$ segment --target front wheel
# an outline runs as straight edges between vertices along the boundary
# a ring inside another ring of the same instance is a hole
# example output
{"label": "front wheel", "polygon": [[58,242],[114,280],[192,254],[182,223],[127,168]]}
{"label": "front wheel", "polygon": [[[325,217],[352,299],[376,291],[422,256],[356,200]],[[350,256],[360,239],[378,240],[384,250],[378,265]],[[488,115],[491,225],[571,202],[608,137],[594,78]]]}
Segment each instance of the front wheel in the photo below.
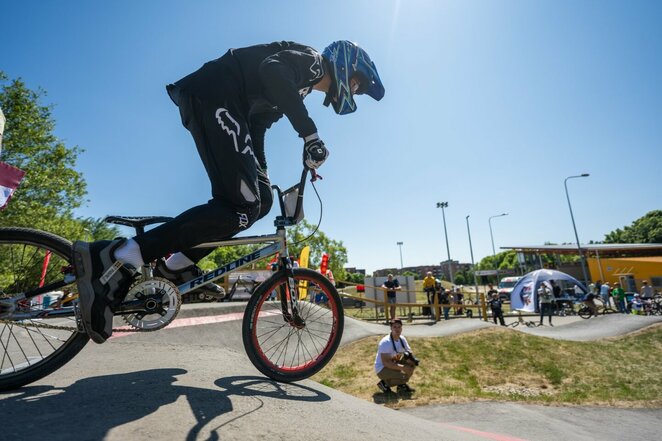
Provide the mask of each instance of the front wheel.
{"label": "front wheel", "polygon": [[[344,327],[344,318],[342,302],[335,288],[326,277],[312,270],[301,268],[293,268],[294,282],[289,284],[285,269],[274,274],[257,288],[249,300],[244,316],[242,330],[243,344],[250,360],[258,370],[271,379],[283,382],[289,382],[308,378],[322,369],[334,355],[340,342]],[[304,320],[305,324],[298,323],[284,316],[280,300],[271,300],[273,292],[286,293],[298,300],[300,286],[306,286],[305,282],[326,296],[328,301],[322,306],[304,299],[297,302],[300,317]]]}
{"label": "front wheel", "polygon": [[582,319],[587,319],[591,317],[592,313],[590,309],[586,306],[583,306],[579,309],[578,314]]}

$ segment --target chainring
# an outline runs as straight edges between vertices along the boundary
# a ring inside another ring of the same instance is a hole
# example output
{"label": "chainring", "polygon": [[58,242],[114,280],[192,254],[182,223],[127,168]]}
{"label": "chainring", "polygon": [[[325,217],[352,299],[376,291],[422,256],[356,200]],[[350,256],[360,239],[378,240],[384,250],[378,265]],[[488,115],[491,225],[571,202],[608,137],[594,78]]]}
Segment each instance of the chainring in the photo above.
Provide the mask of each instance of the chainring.
{"label": "chainring", "polygon": [[130,288],[124,300],[125,302],[138,300],[143,302],[144,308],[143,312],[127,314],[123,315],[124,320],[132,327],[144,331],[153,331],[161,329],[167,326],[177,315],[180,309],[182,303],[180,294],[176,286],[166,279],[156,277],[149,280],[135,282]]}

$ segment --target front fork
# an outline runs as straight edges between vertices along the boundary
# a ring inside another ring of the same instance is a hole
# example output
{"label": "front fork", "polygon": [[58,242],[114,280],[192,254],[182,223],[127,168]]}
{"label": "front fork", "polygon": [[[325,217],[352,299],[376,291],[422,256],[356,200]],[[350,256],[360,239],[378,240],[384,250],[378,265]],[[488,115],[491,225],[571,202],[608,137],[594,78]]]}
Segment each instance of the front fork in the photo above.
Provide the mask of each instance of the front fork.
{"label": "front fork", "polygon": [[287,255],[280,258],[280,266],[285,269],[285,271],[287,278],[287,284],[280,285],[280,298],[284,321],[299,329],[305,327],[305,321],[301,316],[299,312],[298,285],[294,277],[292,263]]}

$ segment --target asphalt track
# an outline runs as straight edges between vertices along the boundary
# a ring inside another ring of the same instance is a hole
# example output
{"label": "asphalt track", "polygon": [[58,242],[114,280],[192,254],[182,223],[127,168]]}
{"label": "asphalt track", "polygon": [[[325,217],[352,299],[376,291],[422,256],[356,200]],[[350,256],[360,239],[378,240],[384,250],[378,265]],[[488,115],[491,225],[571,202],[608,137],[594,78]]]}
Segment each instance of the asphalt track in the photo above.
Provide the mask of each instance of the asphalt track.
{"label": "asphalt track", "polygon": [[[0,440],[254,440],[381,440],[392,437],[407,440],[590,440],[657,440],[662,427],[662,410],[532,406],[498,402],[487,402],[425,407],[397,411],[352,397],[309,380],[287,385],[271,382],[260,375],[245,356],[240,333],[242,304],[185,305],[172,327],[153,333],[118,334],[104,345],[90,344],[73,360],[51,376],[16,391],[0,395]],[[528,328],[520,326],[515,330],[553,338],[590,340],[628,333],[662,321],[662,317],[646,317],[613,315],[587,320],[554,317],[555,327]],[[405,325],[405,336],[444,336],[495,325],[474,319],[455,319],[433,325]],[[387,333],[387,326],[347,319],[343,342]]]}

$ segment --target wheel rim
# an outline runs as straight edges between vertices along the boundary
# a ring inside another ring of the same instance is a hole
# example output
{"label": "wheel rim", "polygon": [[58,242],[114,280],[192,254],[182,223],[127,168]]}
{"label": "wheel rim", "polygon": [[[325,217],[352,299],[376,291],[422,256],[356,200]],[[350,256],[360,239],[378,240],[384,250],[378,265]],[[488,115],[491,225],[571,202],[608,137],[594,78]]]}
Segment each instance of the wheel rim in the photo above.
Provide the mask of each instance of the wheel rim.
{"label": "wheel rim", "polygon": [[[0,322],[0,377],[4,378],[19,374],[33,368],[61,351],[77,334],[75,317],[44,317],[11,322]],[[12,297],[16,294],[39,286],[41,279],[45,285],[63,278],[62,272],[70,267],[69,256],[61,253],[56,250],[24,241],[20,243],[14,242],[0,242],[0,298]],[[17,305],[17,309],[22,312],[42,311],[59,307],[70,307],[77,297],[74,284],[63,287],[62,294],[73,293],[69,298],[63,299],[58,292],[51,292],[30,300],[26,300]],[[57,329],[47,328],[43,325],[65,327],[69,329]],[[57,305],[58,297],[64,301]]]}
{"label": "wheel rim", "polygon": [[[265,291],[253,313],[251,333],[251,338],[257,355],[262,362],[272,370],[290,374],[295,374],[303,372],[317,365],[320,360],[324,359],[333,346],[338,332],[338,305],[335,298],[324,287],[322,290],[328,299],[325,308],[307,300],[298,301],[300,314],[306,322],[305,328],[299,329],[285,321],[282,314],[280,300],[268,301],[269,296],[275,289],[279,290],[281,283],[287,285],[287,279],[280,279]],[[306,276],[297,276],[297,282],[301,280],[313,281]]]}

